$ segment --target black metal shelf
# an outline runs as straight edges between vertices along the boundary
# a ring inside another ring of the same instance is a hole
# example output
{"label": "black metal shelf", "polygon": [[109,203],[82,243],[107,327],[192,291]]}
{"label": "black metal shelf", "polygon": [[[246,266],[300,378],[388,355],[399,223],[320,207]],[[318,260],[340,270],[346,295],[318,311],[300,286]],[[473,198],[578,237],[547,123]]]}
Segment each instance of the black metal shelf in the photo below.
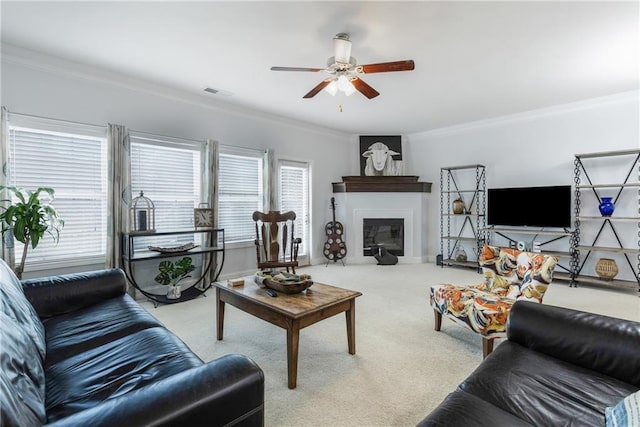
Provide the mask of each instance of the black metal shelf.
{"label": "black metal shelf", "polygon": [[[607,152],[580,154],[575,155],[574,165],[575,197],[574,203],[575,215],[575,233],[572,242],[574,256],[571,261],[571,286],[577,286],[579,282],[616,287],[637,288],[640,292],[640,242],[629,245],[628,240],[624,244],[616,227],[623,227],[622,223],[638,223],[638,236],[640,236],[640,217],[632,216],[601,216],[581,215],[581,211],[587,203],[582,190],[590,190],[593,196],[591,206],[600,202],[600,196],[596,189],[612,188],[617,190],[613,203],[616,204],[626,188],[640,188],[640,150],[621,150]],[[582,271],[591,255],[598,252],[618,254],[619,259],[624,259],[635,280],[608,280],[582,274]],[[633,156],[633,160],[629,164],[624,180],[617,183],[594,183],[589,175],[583,160],[588,159],[596,159],[617,156]],[[594,238],[585,244],[581,244],[582,222],[589,222],[599,227]],[[604,235],[605,231],[609,231],[617,243],[618,247],[604,246],[598,245],[600,238]],[[631,176],[637,168],[639,172],[637,179]],[[635,265],[631,260],[635,257]],[[582,183],[583,177],[586,183]]]}
{"label": "black metal shelf", "polygon": [[147,260],[157,258],[165,258],[179,256],[204,254],[214,252],[220,252],[225,250],[221,247],[197,247],[186,251],[178,252],[157,252],[149,250],[145,250],[141,251],[135,255],[131,259],[127,254],[123,255],[123,259],[128,261],[132,261]]}
{"label": "black metal shelf", "polygon": [[[440,246],[442,261],[441,266],[458,266],[475,268],[480,272],[479,257],[484,240],[484,229],[486,221],[486,179],[485,166],[480,164],[453,166],[441,168],[440,177]],[[462,247],[466,241],[467,249],[471,246],[476,254],[467,254],[468,259],[464,261],[456,261],[454,255],[456,249]],[[463,201],[464,207],[463,213],[457,214],[452,212],[452,194],[456,196]],[[453,219],[458,216],[460,220]]]}
{"label": "black metal shelf", "polygon": [[[121,250],[124,269],[126,277],[133,287],[154,303],[154,305],[160,304],[176,303],[193,299],[205,293],[218,278],[224,265],[225,255],[224,229],[207,228],[208,229],[181,230],[149,233],[150,232],[140,232],[122,233],[121,238]],[[190,256],[203,255],[203,262],[200,276],[188,287],[182,289],[180,298],[170,299],[164,295],[151,292],[139,285],[136,279],[133,266],[135,263],[160,259]],[[155,237],[170,237],[202,234],[203,245],[185,251],[175,252],[157,252],[144,248],[136,248],[136,239]],[[212,275],[211,283],[203,283],[210,271]]]}

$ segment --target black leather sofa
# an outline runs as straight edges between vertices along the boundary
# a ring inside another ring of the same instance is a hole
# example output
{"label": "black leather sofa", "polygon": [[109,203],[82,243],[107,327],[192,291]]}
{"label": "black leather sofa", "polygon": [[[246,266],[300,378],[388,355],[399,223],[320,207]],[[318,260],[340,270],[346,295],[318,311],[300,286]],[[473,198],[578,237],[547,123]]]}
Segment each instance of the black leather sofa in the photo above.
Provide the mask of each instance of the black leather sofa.
{"label": "black leather sofa", "polygon": [[262,426],[264,422],[264,378],[262,370],[252,361],[241,355],[228,355],[205,364],[180,340],[126,294],[126,283],[122,271],[116,269],[58,276],[20,282],[4,262],[0,262],[0,321],[2,328],[0,383],[0,425],[19,427],[45,424],[55,426],[225,426]]}
{"label": "black leather sofa", "polygon": [[563,308],[522,301],[517,301],[512,308],[507,323],[507,340],[503,342],[430,414],[417,425],[423,426],[605,426],[605,408],[614,406],[625,397],[640,389],[640,323]]}

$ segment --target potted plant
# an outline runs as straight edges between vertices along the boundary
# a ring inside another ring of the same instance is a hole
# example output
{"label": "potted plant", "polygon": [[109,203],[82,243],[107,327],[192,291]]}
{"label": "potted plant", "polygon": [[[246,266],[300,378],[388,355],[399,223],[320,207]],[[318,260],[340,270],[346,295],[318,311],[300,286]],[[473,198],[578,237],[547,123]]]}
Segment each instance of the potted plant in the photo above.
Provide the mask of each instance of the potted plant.
{"label": "potted plant", "polygon": [[160,262],[158,269],[160,273],[153,279],[158,283],[162,285],[170,285],[171,287],[167,294],[167,299],[177,299],[181,297],[180,283],[183,279],[191,277],[190,274],[195,268],[190,257],[184,257],[174,262],[167,260]]}
{"label": "potted plant", "polygon": [[51,202],[54,198],[55,192],[52,188],[41,187],[34,191],[20,189],[12,186],[0,186],[0,191],[5,189],[12,193],[18,200],[14,204],[10,198],[1,201],[12,203],[0,215],[2,223],[2,234],[11,233],[15,239],[24,244],[20,263],[15,268],[15,273],[21,280],[29,245],[34,249],[47,232],[57,244],[59,238],[59,234],[64,225],[64,221],[59,218],[57,210],[50,204],[40,200],[40,194],[45,193],[49,195]]}

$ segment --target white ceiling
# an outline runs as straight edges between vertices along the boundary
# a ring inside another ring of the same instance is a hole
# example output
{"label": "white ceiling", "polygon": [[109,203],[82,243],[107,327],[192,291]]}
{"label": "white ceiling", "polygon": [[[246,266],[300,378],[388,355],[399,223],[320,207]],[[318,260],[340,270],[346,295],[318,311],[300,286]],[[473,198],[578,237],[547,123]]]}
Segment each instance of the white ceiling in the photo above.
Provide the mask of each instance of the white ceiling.
{"label": "white ceiling", "polygon": [[[215,103],[222,101],[354,134],[408,134],[638,89],[639,85],[639,7],[637,1],[621,2],[366,2],[49,2],[2,2],[2,42],[121,73],[197,94]],[[353,43],[352,54],[361,64],[413,59],[417,68],[413,71],[363,75],[363,79],[382,94],[370,101],[360,94],[332,97],[323,91],[311,100],[301,98],[326,76],[322,73],[269,71],[271,66],[324,67],[332,52],[332,38],[339,32],[348,32]],[[209,95],[202,91],[206,86],[230,92],[232,96]]]}

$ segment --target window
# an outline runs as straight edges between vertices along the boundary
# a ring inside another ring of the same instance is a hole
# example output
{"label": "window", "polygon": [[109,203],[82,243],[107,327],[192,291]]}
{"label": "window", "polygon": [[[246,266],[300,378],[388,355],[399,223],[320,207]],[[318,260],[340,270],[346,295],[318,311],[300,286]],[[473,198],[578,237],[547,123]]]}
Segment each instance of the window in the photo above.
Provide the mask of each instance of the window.
{"label": "window", "polygon": [[[39,187],[52,187],[55,191],[54,206],[65,223],[58,244],[46,234],[35,250],[30,249],[26,261],[27,270],[31,270],[87,264],[104,263],[106,251],[107,193],[107,158],[106,127],[92,126],[14,114],[10,114],[8,122],[9,164],[8,184],[33,191]],[[15,254],[18,262],[23,249],[22,244],[15,241]]]}
{"label": "window", "polygon": [[232,242],[253,241],[255,237],[255,224],[252,218],[253,211],[263,211],[264,203],[263,152],[255,150],[232,149],[228,147],[221,147],[219,161],[219,191],[218,195],[219,207],[219,227],[225,229],[225,241]]}
{"label": "window", "polygon": [[[191,141],[132,132],[130,136],[131,146],[131,182],[132,198],[139,196],[141,191],[147,197],[153,201],[155,208],[155,228],[157,232],[186,230],[193,229],[193,209],[202,201],[201,190],[201,183],[203,171],[201,166],[204,154],[204,142],[196,141]],[[193,242],[193,235],[184,235],[178,238],[178,244]],[[152,236],[147,239],[138,239],[141,245],[152,245],[157,242]]]}
{"label": "window", "polygon": [[299,257],[309,257],[310,240],[309,225],[310,221],[309,198],[309,167],[308,163],[280,160],[278,169],[280,197],[280,208],[281,212],[292,211],[296,212],[295,231],[295,237],[301,238],[302,242],[299,248]]}

